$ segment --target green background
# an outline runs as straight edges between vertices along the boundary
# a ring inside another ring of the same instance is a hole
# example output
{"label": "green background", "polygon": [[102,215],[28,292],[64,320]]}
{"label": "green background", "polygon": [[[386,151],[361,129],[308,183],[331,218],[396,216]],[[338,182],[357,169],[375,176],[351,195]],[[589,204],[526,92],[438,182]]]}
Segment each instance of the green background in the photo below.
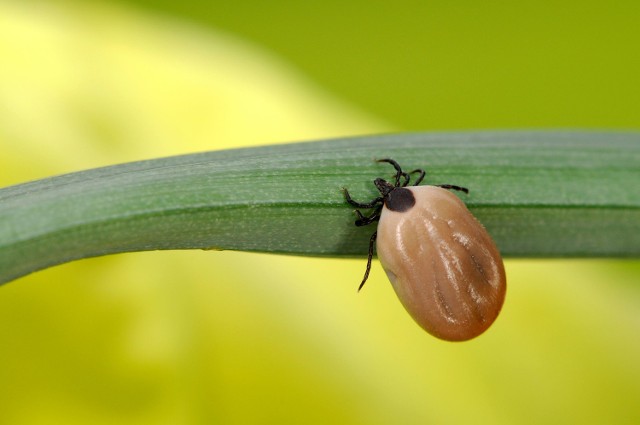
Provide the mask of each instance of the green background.
{"label": "green background", "polygon": [[[461,345],[439,341],[424,333],[403,310],[377,263],[363,292],[356,293],[365,261],[312,259],[241,253],[188,251],[128,254],[80,261],[33,274],[0,288],[0,423],[117,423],[124,424],[245,423],[446,424],[469,423],[637,423],[640,419],[640,314],[640,262],[617,260],[507,260],[508,290],[504,311],[487,334]],[[640,7],[637,2],[333,2],[245,2],[165,1],[97,2],[4,0],[0,2],[0,182],[3,186],[55,174],[139,159],[206,150],[389,131],[530,128],[639,129],[640,28]]]}
{"label": "green background", "polygon": [[640,4],[632,1],[601,2],[591,1],[404,1],[392,2],[350,1],[296,2],[285,0],[264,2],[156,1],[139,0],[131,2],[237,34],[274,52],[328,90],[389,122],[398,130],[486,128],[578,127],[583,128],[637,128],[640,105],[640,87],[633,83],[640,72],[639,28]]}

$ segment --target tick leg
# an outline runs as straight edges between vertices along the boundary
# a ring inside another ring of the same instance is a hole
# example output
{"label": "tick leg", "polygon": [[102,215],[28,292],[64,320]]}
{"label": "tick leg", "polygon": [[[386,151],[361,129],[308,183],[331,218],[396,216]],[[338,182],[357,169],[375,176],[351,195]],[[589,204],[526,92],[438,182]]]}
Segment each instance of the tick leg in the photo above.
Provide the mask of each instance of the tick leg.
{"label": "tick leg", "polygon": [[407,174],[403,172],[399,164],[394,160],[389,158],[387,158],[383,159],[377,160],[377,162],[385,162],[390,164],[395,168],[396,172],[396,176],[395,186],[398,187],[400,186],[400,177],[404,175],[407,180],[407,185],[408,183],[408,178]]}
{"label": "tick leg", "polygon": [[359,210],[355,210],[356,213],[358,217],[358,220],[356,220],[355,225],[361,227],[359,226],[364,226],[372,223],[379,220],[381,211],[381,208],[377,208],[370,216],[364,216]]}
{"label": "tick leg", "polygon": [[372,262],[374,246],[377,236],[377,231],[372,234],[372,235],[370,239],[368,257],[366,269],[363,279],[361,283],[358,288],[359,292],[367,280],[370,272]]}
{"label": "tick leg", "polygon": [[385,162],[390,164],[394,166],[394,167],[398,173],[402,173],[402,171],[400,165],[394,160],[389,158],[386,158],[382,159],[376,160],[376,162]]}
{"label": "tick leg", "polygon": [[[410,180],[410,173],[404,173],[403,171],[402,176],[405,179],[401,186],[404,187],[405,187],[409,184]],[[397,181],[397,184],[399,184],[399,181]]]}
{"label": "tick leg", "polygon": [[343,187],[343,191],[345,196],[346,201],[351,205],[357,208],[368,209],[372,208],[376,206],[383,201],[383,198],[381,197],[376,198],[372,201],[368,203],[360,203],[353,200],[350,195],[347,189]]}
{"label": "tick leg", "polygon": [[469,190],[467,188],[455,185],[444,184],[442,185],[436,185],[437,187],[441,187],[441,188],[454,190],[463,192],[468,194],[469,192]]}
{"label": "tick leg", "polygon": [[[420,174],[418,178],[414,184],[414,186],[416,186],[420,184],[424,178],[426,173],[425,172],[425,171],[421,169],[418,169],[411,171],[409,174],[419,173]],[[408,184],[408,181],[407,182]],[[405,186],[406,188],[406,185]]]}

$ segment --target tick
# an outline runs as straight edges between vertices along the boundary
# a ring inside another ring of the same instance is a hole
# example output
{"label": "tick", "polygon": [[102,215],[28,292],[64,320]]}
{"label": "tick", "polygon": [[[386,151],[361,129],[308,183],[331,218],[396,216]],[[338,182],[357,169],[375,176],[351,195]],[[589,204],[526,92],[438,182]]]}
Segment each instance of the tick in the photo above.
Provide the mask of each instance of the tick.
{"label": "tick", "polygon": [[[506,291],[506,277],[503,262],[495,243],[482,225],[470,212],[462,201],[449,190],[469,193],[467,188],[449,184],[418,186],[425,177],[425,171],[420,169],[405,173],[398,163],[390,158],[376,161],[390,164],[395,168],[395,174],[391,182],[378,177],[373,181],[381,195],[367,203],[355,202],[344,188],[346,202],[357,208],[355,226],[363,226],[378,222],[377,229],[370,238],[367,266],[359,291],[366,282],[370,272],[375,245],[378,257],[399,299],[416,322],[429,333],[444,340],[455,341],[469,340],[483,333],[496,319],[502,307]],[[409,185],[412,175],[417,175],[414,185]],[[371,210],[366,216],[360,209]]]}

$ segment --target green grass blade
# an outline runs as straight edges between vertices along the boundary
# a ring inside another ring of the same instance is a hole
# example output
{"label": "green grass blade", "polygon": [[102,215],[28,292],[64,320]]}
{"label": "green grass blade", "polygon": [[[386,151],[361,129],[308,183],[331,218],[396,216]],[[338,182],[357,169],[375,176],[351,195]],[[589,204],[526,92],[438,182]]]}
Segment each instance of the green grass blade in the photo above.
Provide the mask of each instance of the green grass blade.
{"label": "green grass blade", "polygon": [[505,256],[528,257],[598,256],[621,257],[640,257],[640,134],[607,132],[479,132],[386,135],[312,142],[203,153],[138,162],[79,172],[0,189],[0,282],[6,282],[36,270],[76,259],[122,252],[167,249],[223,249],[319,256],[365,256],[372,227],[355,228],[353,210],[345,202],[340,188],[347,187],[356,200],[368,201],[377,195],[372,179],[392,176],[390,165],[375,163],[373,158],[393,157],[408,170],[421,167],[427,170],[426,184],[448,183],[469,187],[470,194],[461,196],[475,215],[486,226]]}

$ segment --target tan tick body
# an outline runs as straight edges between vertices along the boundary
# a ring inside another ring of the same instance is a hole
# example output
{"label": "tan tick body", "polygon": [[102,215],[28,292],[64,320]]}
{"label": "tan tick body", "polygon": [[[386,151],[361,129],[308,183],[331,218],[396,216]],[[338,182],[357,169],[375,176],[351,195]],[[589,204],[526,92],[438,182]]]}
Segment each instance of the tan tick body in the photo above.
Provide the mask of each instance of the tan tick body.
{"label": "tan tick body", "polygon": [[[391,164],[397,170],[392,183],[379,177],[373,181],[381,195],[367,203],[355,202],[345,188],[344,192],[347,203],[356,207],[356,226],[364,226],[378,222],[377,230],[370,238],[367,266],[359,290],[368,279],[375,244],[379,259],[403,305],[417,323],[433,336],[450,341],[464,341],[482,334],[496,319],[502,307],[506,291],[506,275],[499,251],[484,227],[473,216],[462,201],[446,189],[469,193],[468,189],[457,185],[418,186],[425,176],[425,170],[418,169],[407,173],[393,159],[382,159],[377,161]],[[419,174],[413,186],[409,186],[412,174]],[[372,210],[368,215],[362,214],[361,209]]]}
{"label": "tan tick body", "polygon": [[376,249],[378,257],[403,305],[418,324],[431,334],[442,339],[453,341],[468,340],[481,334],[495,321],[502,307],[506,290],[506,278],[502,259],[493,241],[482,225],[472,215],[461,200],[449,191],[435,186],[416,186],[405,188],[412,192],[416,202],[410,209],[403,212],[396,212],[383,207],[378,225]]}

